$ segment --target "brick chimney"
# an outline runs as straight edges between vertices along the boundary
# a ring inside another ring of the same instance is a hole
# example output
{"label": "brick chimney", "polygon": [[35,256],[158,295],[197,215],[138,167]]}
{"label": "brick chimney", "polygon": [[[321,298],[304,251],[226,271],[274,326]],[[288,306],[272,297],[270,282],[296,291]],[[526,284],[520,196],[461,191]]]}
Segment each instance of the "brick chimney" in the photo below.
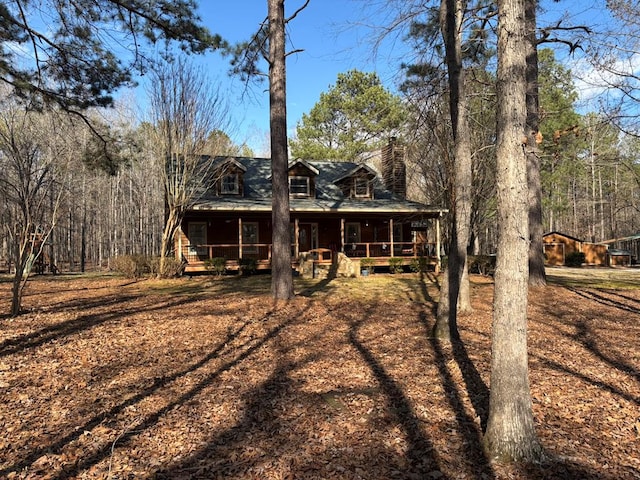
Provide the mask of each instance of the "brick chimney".
{"label": "brick chimney", "polygon": [[390,137],[388,144],[382,150],[382,179],[386,188],[396,196],[402,199],[406,199],[406,177],[405,150],[404,146],[398,144],[396,137]]}

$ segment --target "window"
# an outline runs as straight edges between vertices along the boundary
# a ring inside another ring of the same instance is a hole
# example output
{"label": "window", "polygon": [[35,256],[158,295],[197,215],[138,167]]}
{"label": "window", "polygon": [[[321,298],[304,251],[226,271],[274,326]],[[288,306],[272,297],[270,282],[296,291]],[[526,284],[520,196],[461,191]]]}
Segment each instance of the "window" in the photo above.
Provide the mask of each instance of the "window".
{"label": "window", "polygon": [[289,191],[292,196],[301,197],[310,197],[310,186],[308,177],[294,176],[289,176]]}
{"label": "window", "polygon": [[243,222],[242,225],[242,235],[243,253],[250,253],[254,254],[258,253],[258,246],[246,246],[249,244],[259,244],[259,230],[257,222]]}
{"label": "window", "polygon": [[206,255],[207,251],[207,247],[203,247],[207,242],[207,226],[206,222],[190,222],[188,226],[189,254],[192,255]]}
{"label": "window", "polygon": [[394,242],[403,242],[403,225],[400,223],[394,223],[393,228],[393,236]]}
{"label": "window", "polygon": [[361,239],[361,228],[360,223],[345,223],[345,243],[360,243]]}
{"label": "window", "polygon": [[221,194],[239,194],[239,179],[237,173],[227,173],[222,176],[221,183]]}
{"label": "window", "polygon": [[369,189],[369,180],[365,177],[354,177],[354,196],[363,198],[370,196]]}

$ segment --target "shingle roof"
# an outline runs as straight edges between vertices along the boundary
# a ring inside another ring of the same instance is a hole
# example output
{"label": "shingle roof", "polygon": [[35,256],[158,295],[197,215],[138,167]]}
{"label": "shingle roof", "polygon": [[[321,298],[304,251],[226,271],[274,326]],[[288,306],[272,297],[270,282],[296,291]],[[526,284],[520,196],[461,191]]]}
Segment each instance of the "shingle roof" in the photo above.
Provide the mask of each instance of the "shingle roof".
{"label": "shingle roof", "polygon": [[[290,207],[292,212],[354,212],[391,213],[440,214],[448,210],[438,207],[430,206],[396,197],[386,189],[378,177],[374,181],[374,199],[354,199],[345,196],[336,182],[358,169],[362,164],[351,162],[318,161],[305,161],[319,172],[316,178],[316,198],[290,198]],[[271,211],[271,163],[269,159],[259,158],[235,157],[235,160],[246,168],[244,175],[244,197],[205,195],[193,208],[194,210],[217,211]],[[216,157],[213,162],[219,163],[224,162],[229,157]]]}

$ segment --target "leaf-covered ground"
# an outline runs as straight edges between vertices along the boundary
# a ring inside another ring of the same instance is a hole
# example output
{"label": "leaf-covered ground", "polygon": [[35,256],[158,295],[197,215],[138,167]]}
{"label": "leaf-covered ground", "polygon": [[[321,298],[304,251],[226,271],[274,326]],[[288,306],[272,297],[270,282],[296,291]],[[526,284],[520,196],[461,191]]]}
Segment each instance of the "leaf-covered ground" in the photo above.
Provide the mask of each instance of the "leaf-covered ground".
{"label": "leaf-covered ground", "polygon": [[[504,466],[487,461],[481,448],[482,428],[486,420],[488,397],[492,284],[488,278],[472,277],[473,315],[459,319],[464,348],[443,348],[430,337],[438,291],[437,279],[409,274],[304,283],[296,278],[297,298],[285,305],[273,305],[269,295],[269,277],[130,281],[110,276],[44,277],[30,281],[24,303],[29,312],[15,319],[0,316],[0,478],[157,479],[556,479],[640,479],[640,292],[637,280],[604,288],[560,278],[555,271],[554,284],[530,293],[530,374],[537,430],[549,460],[538,466]],[[0,283],[0,310],[8,311],[10,284]]]}

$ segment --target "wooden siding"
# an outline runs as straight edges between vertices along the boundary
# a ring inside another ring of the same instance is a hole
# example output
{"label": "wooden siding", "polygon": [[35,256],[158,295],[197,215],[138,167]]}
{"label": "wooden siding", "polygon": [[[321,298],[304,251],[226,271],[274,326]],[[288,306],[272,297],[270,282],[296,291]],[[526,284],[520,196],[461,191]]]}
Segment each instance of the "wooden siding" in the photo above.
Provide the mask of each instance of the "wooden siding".
{"label": "wooden siding", "polygon": [[585,263],[588,265],[607,265],[607,246],[603,244],[598,244],[579,241],[581,240],[556,232],[552,232],[543,236],[543,241],[546,265],[557,266],[564,265],[566,260],[567,256],[575,252],[582,252],[585,256]]}
{"label": "wooden siding", "polygon": [[585,263],[589,265],[607,265],[607,255],[608,247],[602,244],[584,243],[583,246],[583,251],[585,255]]}

